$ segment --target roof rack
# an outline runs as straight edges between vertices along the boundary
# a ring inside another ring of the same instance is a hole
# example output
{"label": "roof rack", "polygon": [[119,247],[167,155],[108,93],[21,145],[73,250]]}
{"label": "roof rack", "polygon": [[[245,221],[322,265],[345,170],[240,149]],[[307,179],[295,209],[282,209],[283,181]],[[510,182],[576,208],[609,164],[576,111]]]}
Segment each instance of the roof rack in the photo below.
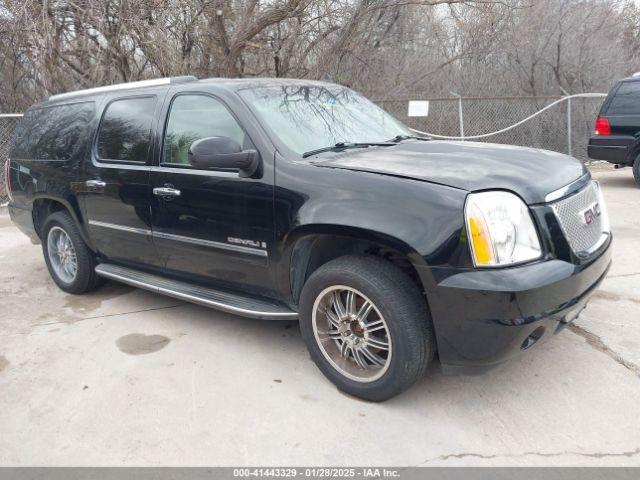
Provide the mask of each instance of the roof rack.
{"label": "roof rack", "polygon": [[47,100],[52,101],[71,97],[79,95],[84,95],[127,89],[150,87],[163,85],[185,83],[199,80],[194,76],[179,76],[175,77],[171,77],[138,81],[122,83],[86,89],[78,90],[49,96]]}

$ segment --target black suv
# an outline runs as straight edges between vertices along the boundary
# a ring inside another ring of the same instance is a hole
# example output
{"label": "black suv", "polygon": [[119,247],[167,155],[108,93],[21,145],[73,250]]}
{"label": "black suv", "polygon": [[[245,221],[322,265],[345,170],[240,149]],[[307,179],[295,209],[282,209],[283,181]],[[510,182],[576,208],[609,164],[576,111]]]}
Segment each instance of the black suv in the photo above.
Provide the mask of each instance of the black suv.
{"label": "black suv", "polygon": [[553,152],[479,143],[433,141],[419,136],[354,91],[329,83],[275,79],[209,79],[182,77],[133,83],[56,95],[29,109],[17,131],[7,167],[11,219],[36,242],[41,242],[46,263],[53,280],[66,292],[80,294],[96,288],[104,277],[240,315],[266,319],[299,319],[302,335],[318,368],[343,391],[377,402],[394,396],[421,377],[436,353],[446,373],[484,370],[553,336],[578,315],[610,266],[610,233],[601,190],[580,161]]}
{"label": "black suv", "polygon": [[619,166],[632,166],[635,180],[640,186],[640,76],[620,80],[612,89],[603,104],[597,119],[594,132],[589,142],[588,155],[591,159],[604,160]]}

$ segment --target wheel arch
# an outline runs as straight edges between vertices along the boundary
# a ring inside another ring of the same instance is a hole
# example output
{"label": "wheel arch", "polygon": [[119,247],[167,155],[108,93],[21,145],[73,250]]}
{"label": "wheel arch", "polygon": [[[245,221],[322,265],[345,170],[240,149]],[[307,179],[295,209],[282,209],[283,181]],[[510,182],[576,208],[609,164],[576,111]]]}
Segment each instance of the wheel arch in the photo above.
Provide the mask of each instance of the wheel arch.
{"label": "wheel arch", "polygon": [[38,236],[42,241],[42,230],[47,217],[57,211],[64,211],[70,215],[72,219],[76,224],[83,239],[88,246],[93,249],[85,228],[79,206],[75,202],[73,203],[64,198],[41,194],[34,196],[32,203],[32,212],[34,228]]}
{"label": "wheel arch", "polygon": [[419,255],[417,251],[401,240],[383,233],[370,230],[364,228],[326,224],[315,224],[302,226],[293,231],[287,238],[285,250],[286,268],[288,282],[287,286],[294,304],[298,304],[301,292],[305,282],[313,272],[326,263],[338,257],[353,254],[366,254],[385,259],[399,267],[409,275],[423,293],[424,289],[416,268],[417,265],[425,265],[424,259]]}

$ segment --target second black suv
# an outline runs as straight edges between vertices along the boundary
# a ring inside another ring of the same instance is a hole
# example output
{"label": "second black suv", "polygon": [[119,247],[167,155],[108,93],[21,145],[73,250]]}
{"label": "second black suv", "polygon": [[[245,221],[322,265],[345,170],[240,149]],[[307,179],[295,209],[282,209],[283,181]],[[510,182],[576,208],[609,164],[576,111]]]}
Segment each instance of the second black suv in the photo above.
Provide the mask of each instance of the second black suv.
{"label": "second black suv", "polygon": [[612,89],[602,106],[596,122],[594,133],[590,139],[588,149],[588,156],[593,159],[602,160],[621,166],[632,166],[635,180],[640,186],[640,75],[619,81]]}
{"label": "second black suv", "polygon": [[371,400],[385,400],[419,380],[436,353],[447,373],[486,369],[553,336],[578,315],[609,268],[611,238],[602,193],[580,161],[558,153],[500,145],[435,141],[415,136],[411,130],[352,90],[329,83],[276,79],[213,79],[175,78],[56,95],[28,110],[18,131],[7,167],[11,218],[32,240],[42,243],[44,258],[52,278],[63,291],[78,294],[96,288],[103,277],[245,316],[268,319],[297,319],[311,356],[323,373],[343,391]]}

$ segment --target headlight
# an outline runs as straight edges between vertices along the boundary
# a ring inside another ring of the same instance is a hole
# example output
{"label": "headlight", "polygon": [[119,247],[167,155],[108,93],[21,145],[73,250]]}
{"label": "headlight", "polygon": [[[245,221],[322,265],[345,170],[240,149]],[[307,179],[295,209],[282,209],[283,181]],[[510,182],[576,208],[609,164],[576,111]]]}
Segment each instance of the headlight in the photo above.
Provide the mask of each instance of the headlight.
{"label": "headlight", "polygon": [[475,266],[482,267],[491,267],[502,266],[534,260],[541,257],[542,253],[538,235],[528,208],[521,199],[512,193],[501,191],[491,191],[470,194],[467,199],[465,207],[465,216],[468,235]]}

